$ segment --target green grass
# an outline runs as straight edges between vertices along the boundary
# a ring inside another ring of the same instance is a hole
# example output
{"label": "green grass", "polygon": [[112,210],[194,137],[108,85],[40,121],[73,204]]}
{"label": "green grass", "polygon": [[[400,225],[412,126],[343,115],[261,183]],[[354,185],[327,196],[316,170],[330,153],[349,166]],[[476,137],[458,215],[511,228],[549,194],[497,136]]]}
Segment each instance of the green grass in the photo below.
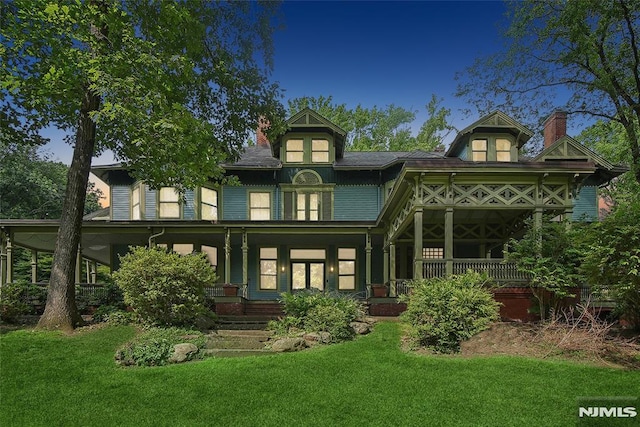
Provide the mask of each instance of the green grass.
{"label": "green grass", "polygon": [[349,425],[360,426],[423,425],[488,426],[575,425],[577,409],[576,399],[580,396],[640,396],[640,372],[599,368],[567,362],[501,357],[467,359],[459,357],[427,357],[401,353],[399,347],[399,324],[381,323],[372,334],[351,342],[299,353],[245,358],[208,359],[201,362],[155,368],[117,368],[113,361],[114,349],[133,336],[133,328],[111,327],[69,336],[46,332],[15,331],[0,336],[0,422],[1,426],[112,426],[178,426]]}

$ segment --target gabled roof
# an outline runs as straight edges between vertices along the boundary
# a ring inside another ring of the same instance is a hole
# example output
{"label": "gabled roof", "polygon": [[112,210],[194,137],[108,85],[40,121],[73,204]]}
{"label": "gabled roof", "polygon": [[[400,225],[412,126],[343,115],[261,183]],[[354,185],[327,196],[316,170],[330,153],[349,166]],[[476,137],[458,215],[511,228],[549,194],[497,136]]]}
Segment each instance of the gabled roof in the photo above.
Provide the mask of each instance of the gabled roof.
{"label": "gabled roof", "polygon": [[539,154],[534,159],[534,161],[541,162],[561,160],[568,161],[589,161],[594,163],[597,168],[596,172],[593,177],[594,181],[599,184],[605,183],[629,170],[626,166],[614,165],[598,154],[569,136],[563,136],[547,147]]}
{"label": "gabled roof", "polygon": [[[305,108],[288,119],[287,122],[289,129],[285,134],[292,131],[319,132],[327,132],[334,137],[336,159],[342,158],[344,152],[344,148],[347,132],[338,126],[316,112],[308,108]],[[271,143],[272,153],[274,157],[279,157],[283,134],[279,136],[276,140]]]}
{"label": "gabled roof", "polygon": [[566,160],[570,159],[575,160],[587,160],[592,161],[597,165],[606,169],[610,170],[614,169],[614,165],[587,147],[581,144],[570,136],[563,136],[547,147],[539,154],[534,159],[534,161],[559,160]]}
{"label": "gabled roof", "polygon": [[516,142],[519,149],[533,136],[533,132],[501,111],[496,110],[480,119],[459,132],[447,151],[445,155],[448,156],[456,155],[461,147],[467,144],[471,134],[477,132],[495,132],[497,131],[509,133],[516,137]]}

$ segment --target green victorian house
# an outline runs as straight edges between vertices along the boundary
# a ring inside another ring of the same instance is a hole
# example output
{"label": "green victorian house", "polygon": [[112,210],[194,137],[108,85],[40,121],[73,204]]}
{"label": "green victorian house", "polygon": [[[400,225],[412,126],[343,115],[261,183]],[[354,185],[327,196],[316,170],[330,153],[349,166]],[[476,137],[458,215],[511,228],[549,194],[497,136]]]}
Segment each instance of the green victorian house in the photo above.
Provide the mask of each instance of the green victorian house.
{"label": "green victorian house", "polygon": [[[349,293],[367,300],[371,314],[393,316],[404,309],[394,298],[407,291],[406,280],[462,273],[469,269],[485,271],[504,286],[495,295],[504,304],[502,315],[506,318],[526,318],[531,295],[524,276],[502,258],[505,242],[522,233],[525,219],[532,217],[539,223],[545,214],[588,221],[598,220],[598,188],[623,171],[566,135],[566,113],[556,112],[545,123],[545,148],[535,159],[527,159],[520,152],[533,133],[500,111],[484,116],[457,134],[447,152],[345,152],[346,132],[309,108],[289,118],[287,131],[270,143],[259,131],[256,145],[248,147],[237,162],[225,165],[226,172],[239,178],[241,186],[208,185],[189,191],[181,198],[173,188],[150,189],[143,181],[135,181],[121,164],[96,166],[91,171],[109,185],[111,207],[85,217],[78,257],[91,265],[85,278],[77,270],[77,282],[95,282],[95,263],[118,269],[119,256],[126,253],[130,245],[161,245],[180,253],[205,252],[218,273],[219,283],[208,290],[220,314],[278,313],[277,299],[282,292],[311,288]],[[2,252],[0,284],[12,281],[12,247],[19,246],[33,250],[35,278],[38,251],[52,251],[58,226],[55,220],[1,220]],[[236,296],[224,296],[222,283],[239,285]]]}

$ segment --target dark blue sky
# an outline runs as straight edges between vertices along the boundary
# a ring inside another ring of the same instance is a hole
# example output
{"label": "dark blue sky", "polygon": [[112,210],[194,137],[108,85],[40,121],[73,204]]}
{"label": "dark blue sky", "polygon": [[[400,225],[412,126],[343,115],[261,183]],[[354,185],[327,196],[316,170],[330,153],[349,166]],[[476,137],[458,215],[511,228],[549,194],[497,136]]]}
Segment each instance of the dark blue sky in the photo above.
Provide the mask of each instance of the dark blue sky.
{"label": "dark blue sky", "polygon": [[505,12],[504,4],[499,1],[405,1],[398,2],[340,1],[322,2],[296,1],[284,3],[282,7],[286,28],[275,35],[275,64],[274,77],[285,90],[285,99],[303,96],[332,95],[336,102],[354,106],[360,103],[364,106],[395,104],[406,108],[423,110],[432,93],[444,99],[443,105],[451,107],[458,105],[453,96],[455,89],[454,75],[472,64],[474,59],[496,51],[501,45],[497,27]]}
{"label": "dark blue sky", "polygon": [[[304,96],[332,96],[336,103],[346,103],[350,108],[362,103],[364,107],[395,105],[418,111],[413,127],[415,134],[426,117],[425,106],[433,93],[443,99],[442,106],[452,109],[452,123],[460,130],[479,118],[460,115],[461,101],[455,98],[455,74],[472,65],[475,58],[493,53],[503,45],[498,33],[499,23],[504,19],[505,5],[499,1],[285,1],[280,8],[284,28],[274,34],[275,53],[273,78],[284,90],[284,104],[288,99]],[[45,147],[60,161],[70,164],[71,148],[62,142],[62,134],[53,130],[46,133],[53,141]],[[97,164],[112,163],[111,154],[105,154],[92,163]]]}

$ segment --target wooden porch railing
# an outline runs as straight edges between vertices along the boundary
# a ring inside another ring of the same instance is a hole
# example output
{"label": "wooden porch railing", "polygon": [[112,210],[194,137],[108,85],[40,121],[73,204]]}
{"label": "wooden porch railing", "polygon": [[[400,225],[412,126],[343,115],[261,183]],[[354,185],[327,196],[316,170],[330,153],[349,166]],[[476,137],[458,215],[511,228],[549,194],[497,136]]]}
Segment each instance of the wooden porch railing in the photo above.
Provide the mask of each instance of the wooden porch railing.
{"label": "wooden porch railing", "polygon": [[[514,263],[506,262],[502,259],[478,259],[473,258],[469,259],[452,259],[452,273],[457,275],[466,273],[469,270],[475,271],[481,273],[485,272],[490,277],[499,282],[527,282],[529,279],[528,275],[519,271]],[[442,259],[423,259],[423,278],[446,277],[446,260]]]}

